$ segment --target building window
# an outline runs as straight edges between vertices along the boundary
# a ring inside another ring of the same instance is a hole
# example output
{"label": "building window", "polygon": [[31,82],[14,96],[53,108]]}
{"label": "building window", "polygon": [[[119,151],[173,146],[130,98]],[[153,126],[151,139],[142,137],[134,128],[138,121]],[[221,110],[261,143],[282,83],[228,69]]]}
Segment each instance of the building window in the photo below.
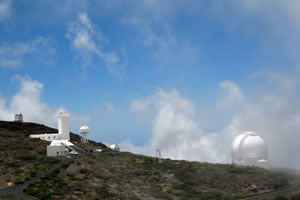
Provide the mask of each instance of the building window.
{"label": "building window", "polygon": [[54,138],[55,140],[55,135]]}
{"label": "building window", "polygon": [[57,157],[59,154],[59,152],[57,152]]}
{"label": "building window", "polygon": [[50,136],[48,136],[48,139],[50,139]]}

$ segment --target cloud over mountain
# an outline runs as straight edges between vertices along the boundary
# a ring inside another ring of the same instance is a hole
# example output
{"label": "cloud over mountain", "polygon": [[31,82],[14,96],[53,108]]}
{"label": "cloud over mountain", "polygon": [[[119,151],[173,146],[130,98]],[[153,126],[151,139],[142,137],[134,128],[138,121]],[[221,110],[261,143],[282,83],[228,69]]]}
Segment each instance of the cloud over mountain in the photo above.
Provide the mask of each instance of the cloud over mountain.
{"label": "cloud over mountain", "polygon": [[[273,84],[278,84],[278,88],[272,91],[265,87],[263,92],[254,97],[248,97],[236,83],[228,81],[222,82],[220,85],[221,96],[217,99],[214,112],[216,116],[227,110],[233,111],[230,122],[218,131],[212,132],[204,131],[201,126],[200,117],[200,113],[197,112],[193,101],[184,97],[176,90],[165,91],[161,89],[157,90],[154,94],[146,98],[133,100],[130,106],[132,112],[138,114],[150,112],[154,112],[152,119],[152,134],[149,144],[143,148],[148,150],[148,154],[151,156],[156,148],[160,148],[163,152],[163,156],[175,159],[184,159],[211,162],[229,163],[231,160],[231,142],[236,135],[245,131],[254,131],[261,135],[266,141],[269,146],[270,161],[274,165],[300,167],[300,162],[297,151],[300,144],[300,111],[299,96],[292,95],[295,90],[292,91],[281,85],[286,84],[281,82],[285,75],[279,75],[280,79],[273,79]],[[123,147],[138,152],[143,147],[135,147],[127,141]],[[298,83],[297,87],[298,91],[300,87]]]}

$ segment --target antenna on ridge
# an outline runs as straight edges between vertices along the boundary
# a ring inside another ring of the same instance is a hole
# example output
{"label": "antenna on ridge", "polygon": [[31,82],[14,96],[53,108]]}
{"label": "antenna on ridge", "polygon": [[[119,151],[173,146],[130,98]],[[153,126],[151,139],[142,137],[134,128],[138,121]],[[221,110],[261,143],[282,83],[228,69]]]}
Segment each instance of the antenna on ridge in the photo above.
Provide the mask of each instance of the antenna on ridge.
{"label": "antenna on ridge", "polygon": [[161,155],[161,150],[160,149],[156,149],[154,160],[154,163],[161,163],[162,162]]}

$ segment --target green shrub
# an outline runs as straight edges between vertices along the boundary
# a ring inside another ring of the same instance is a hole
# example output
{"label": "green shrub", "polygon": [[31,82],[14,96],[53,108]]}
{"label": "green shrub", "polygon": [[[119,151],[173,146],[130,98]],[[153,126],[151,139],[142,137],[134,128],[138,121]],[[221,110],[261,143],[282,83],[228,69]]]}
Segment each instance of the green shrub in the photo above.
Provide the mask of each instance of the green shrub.
{"label": "green shrub", "polygon": [[108,186],[103,186],[101,187],[96,189],[97,197],[101,197],[105,199],[107,198],[111,198],[117,196],[114,194],[109,192],[108,188],[106,187]]}
{"label": "green shrub", "polygon": [[3,200],[20,200],[17,198],[6,194],[0,193],[0,199]]}
{"label": "green shrub", "polygon": [[87,173],[89,171],[86,169],[80,169],[79,172],[83,174]]}
{"label": "green shrub", "polygon": [[296,193],[295,193],[290,196],[290,199],[293,200],[300,200],[300,192]]}
{"label": "green shrub", "polygon": [[273,199],[274,200],[288,200],[290,199],[284,196],[278,196]]}

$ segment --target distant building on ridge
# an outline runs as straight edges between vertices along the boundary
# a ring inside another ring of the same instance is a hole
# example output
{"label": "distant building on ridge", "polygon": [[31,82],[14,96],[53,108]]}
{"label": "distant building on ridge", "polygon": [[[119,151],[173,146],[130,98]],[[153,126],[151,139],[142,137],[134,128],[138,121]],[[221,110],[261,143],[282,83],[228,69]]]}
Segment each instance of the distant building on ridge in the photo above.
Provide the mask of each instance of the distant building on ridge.
{"label": "distant building on ridge", "polygon": [[23,122],[23,117],[22,113],[19,112],[15,114],[15,121],[18,122]]}
{"label": "distant building on ridge", "polygon": [[110,149],[112,149],[114,151],[118,151],[119,153],[120,149],[119,146],[116,144],[112,144],[111,146],[110,144]]}
{"label": "distant building on ridge", "polygon": [[81,128],[80,126],[81,141],[81,143],[88,143],[88,137],[87,136],[90,130],[91,129],[87,126],[82,126]]}

